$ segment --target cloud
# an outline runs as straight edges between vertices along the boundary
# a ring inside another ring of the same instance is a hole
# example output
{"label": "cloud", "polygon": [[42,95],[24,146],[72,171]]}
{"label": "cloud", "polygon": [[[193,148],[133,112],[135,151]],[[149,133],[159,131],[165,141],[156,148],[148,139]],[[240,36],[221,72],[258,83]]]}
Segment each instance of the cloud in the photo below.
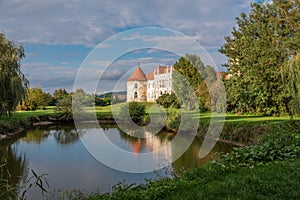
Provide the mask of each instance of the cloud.
{"label": "cloud", "polygon": [[18,0],[4,0],[0,2],[0,26],[2,30],[8,32],[10,37],[18,41],[26,43],[61,44],[80,44],[89,46],[94,45],[121,30],[125,30],[131,27],[156,26],[171,28],[197,38],[200,43],[211,45],[214,43],[220,43],[225,35],[229,34],[231,29],[234,25],[234,18],[242,12],[247,11],[250,0],[238,0],[216,1],[207,0],[169,1],[140,1],[134,0],[100,1],[96,0],[90,1],[72,1],[54,0],[50,1],[42,0],[28,0],[25,2]]}
{"label": "cloud", "polygon": [[65,88],[69,90],[71,90],[73,86],[76,73],[77,73],[77,69],[69,66],[57,66],[49,65],[46,63],[38,62],[35,62],[31,63],[26,63],[22,65],[22,70],[24,73],[27,79],[30,80],[30,86],[32,87],[36,87],[38,86],[48,92],[51,92],[59,88]]}
{"label": "cloud", "polygon": [[[113,1],[97,0],[84,1],[74,0],[28,0],[24,1],[18,0],[0,0],[0,31],[5,33],[8,38],[28,45],[41,44],[50,46],[77,45],[90,48],[119,32],[133,28],[141,28],[147,26],[169,28],[183,33],[191,37],[203,46],[209,53],[219,68],[227,59],[217,51],[224,42],[224,36],[230,35],[231,30],[236,24],[234,18],[242,12],[248,12],[251,0],[230,0],[222,1],[204,0],[168,1],[154,0],[150,1],[128,0],[117,0]],[[64,52],[58,51],[61,57],[48,55],[46,51],[41,52],[37,51],[26,53],[28,61],[23,64],[24,72],[33,86],[38,85],[49,90],[55,89],[59,87],[72,88],[72,83],[78,70],[76,67],[80,65],[79,58],[82,52],[77,48],[73,51],[66,48]],[[165,58],[158,58],[150,54],[159,52],[161,50],[150,49],[146,57],[126,59],[121,58],[111,64],[110,61],[96,59],[89,63],[94,69],[89,72],[90,79],[95,79],[97,74],[103,72],[102,66],[110,65],[110,71],[104,73],[105,77],[103,80],[108,87],[116,80],[139,62],[144,66],[146,73],[157,64],[172,65],[176,60],[170,56]],[[169,36],[146,37],[141,34],[136,34],[122,39],[125,43],[138,39],[143,42],[153,43],[171,49],[175,46]],[[181,46],[185,45],[185,41],[178,38],[175,45]],[[97,48],[108,49],[113,44],[98,45]],[[209,64],[206,58],[202,58],[205,64]],[[58,61],[51,63],[50,59]],[[175,34],[172,39],[177,39]]]}

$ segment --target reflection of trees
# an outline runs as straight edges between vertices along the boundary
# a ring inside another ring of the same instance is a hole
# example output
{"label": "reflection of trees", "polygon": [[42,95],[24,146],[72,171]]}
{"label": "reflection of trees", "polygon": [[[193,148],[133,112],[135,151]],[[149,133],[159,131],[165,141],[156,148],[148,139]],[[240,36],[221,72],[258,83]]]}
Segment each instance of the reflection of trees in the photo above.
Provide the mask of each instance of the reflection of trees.
{"label": "reflection of trees", "polygon": [[[0,165],[4,163],[6,163],[5,165],[0,172],[0,174],[1,178],[9,180],[8,181],[9,185],[14,186],[19,186],[24,183],[28,174],[28,165],[27,160],[25,154],[21,155],[17,153],[17,146],[11,144],[14,142],[10,142],[6,144],[0,144]],[[7,189],[0,181],[0,199],[9,199],[14,196],[10,193],[9,192],[6,196],[2,196]],[[16,195],[17,195],[19,187],[15,187],[17,188],[13,188],[12,192]]]}
{"label": "reflection of trees", "polygon": [[56,130],[55,129],[54,135],[53,133],[55,139],[58,144],[65,145],[69,145],[74,143],[78,141],[81,134],[81,132],[80,131],[75,129],[74,127],[69,127],[67,126],[62,129]]}
{"label": "reflection of trees", "polygon": [[81,135],[79,131],[77,131],[73,125],[55,125],[51,126],[42,126],[33,130],[28,131],[26,135],[22,140],[28,143],[34,143],[39,144],[46,140],[51,134],[52,134],[58,144],[64,145],[68,145],[74,143],[78,141],[80,136]]}
{"label": "reflection of trees", "polygon": [[103,130],[104,131],[106,131],[111,128],[117,128],[118,127],[116,123],[101,123],[99,124],[100,126]]}
{"label": "reflection of trees", "polygon": [[50,131],[48,130],[33,129],[35,130],[31,130],[27,131],[26,136],[27,137],[22,138],[22,140],[29,144],[30,143],[40,144],[42,142],[47,139],[47,138],[50,134]]}
{"label": "reflection of trees", "polygon": [[[208,155],[201,159],[199,157],[199,152],[201,147],[202,141],[203,140],[196,137],[192,143],[182,156],[172,163],[173,172],[176,174],[181,174],[183,169],[186,169],[191,168],[197,166],[199,167],[204,166],[213,160],[219,159],[220,155],[219,152],[225,153],[229,152],[232,150],[232,146],[227,144],[219,143],[217,143],[213,149]],[[174,147],[173,151],[176,151],[176,147]]]}

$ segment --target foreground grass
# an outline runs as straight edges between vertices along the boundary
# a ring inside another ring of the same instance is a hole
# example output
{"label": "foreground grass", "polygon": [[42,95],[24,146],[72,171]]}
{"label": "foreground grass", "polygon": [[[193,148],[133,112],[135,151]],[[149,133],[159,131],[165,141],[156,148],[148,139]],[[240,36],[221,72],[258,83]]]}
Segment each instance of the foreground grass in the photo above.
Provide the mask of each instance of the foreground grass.
{"label": "foreground grass", "polygon": [[300,193],[299,187],[300,183],[300,174],[299,170],[300,164],[300,159],[271,163],[267,165],[258,166],[254,168],[242,168],[233,172],[227,172],[205,169],[195,169],[178,178],[172,179],[167,178],[156,181],[150,182],[146,185],[134,187],[133,186],[121,187],[117,188],[112,194],[99,195],[101,194],[93,194],[84,198],[90,200],[113,199],[197,199],[274,199],[300,199]]}

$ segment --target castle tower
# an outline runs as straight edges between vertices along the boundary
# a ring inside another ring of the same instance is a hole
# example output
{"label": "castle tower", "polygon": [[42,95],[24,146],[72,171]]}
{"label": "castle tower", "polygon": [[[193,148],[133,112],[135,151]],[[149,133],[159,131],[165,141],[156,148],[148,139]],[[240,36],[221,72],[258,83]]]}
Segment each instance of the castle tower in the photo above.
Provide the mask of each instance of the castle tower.
{"label": "castle tower", "polygon": [[129,78],[127,81],[127,102],[135,101],[138,102],[143,102],[147,101],[147,79],[144,73],[140,67],[138,66],[137,68]]}

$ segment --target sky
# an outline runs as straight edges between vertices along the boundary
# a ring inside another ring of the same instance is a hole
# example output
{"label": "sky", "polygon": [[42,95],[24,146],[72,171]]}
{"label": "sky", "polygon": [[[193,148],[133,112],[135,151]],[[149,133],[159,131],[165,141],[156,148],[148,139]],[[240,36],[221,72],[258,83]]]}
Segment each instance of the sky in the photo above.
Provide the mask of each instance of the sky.
{"label": "sky", "polygon": [[[225,71],[221,64],[226,63],[226,57],[217,51],[225,42],[224,37],[230,35],[232,28],[236,25],[235,18],[243,12],[249,13],[251,0],[187,0],[183,1],[177,0],[170,1],[154,0],[150,1],[132,0],[89,0],[85,1],[73,0],[0,0],[0,30],[9,39],[23,44],[26,56],[22,63],[22,70],[29,81],[31,87],[41,87],[44,91],[52,93],[55,89],[64,88],[70,91],[76,88],[76,79],[81,81],[77,86],[81,86],[90,92],[102,93],[111,90],[120,91],[125,89],[124,82],[139,63],[144,71],[148,73],[158,65],[173,65],[181,55],[177,50],[183,46],[187,53],[196,53],[186,48],[191,39],[201,46],[209,56],[213,62],[199,55],[205,65],[209,64],[219,71]],[[86,85],[81,82],[94,82]],[[151,29],[146,27],[157,27]],[[119,51],[121,48],[124,52]]]}

